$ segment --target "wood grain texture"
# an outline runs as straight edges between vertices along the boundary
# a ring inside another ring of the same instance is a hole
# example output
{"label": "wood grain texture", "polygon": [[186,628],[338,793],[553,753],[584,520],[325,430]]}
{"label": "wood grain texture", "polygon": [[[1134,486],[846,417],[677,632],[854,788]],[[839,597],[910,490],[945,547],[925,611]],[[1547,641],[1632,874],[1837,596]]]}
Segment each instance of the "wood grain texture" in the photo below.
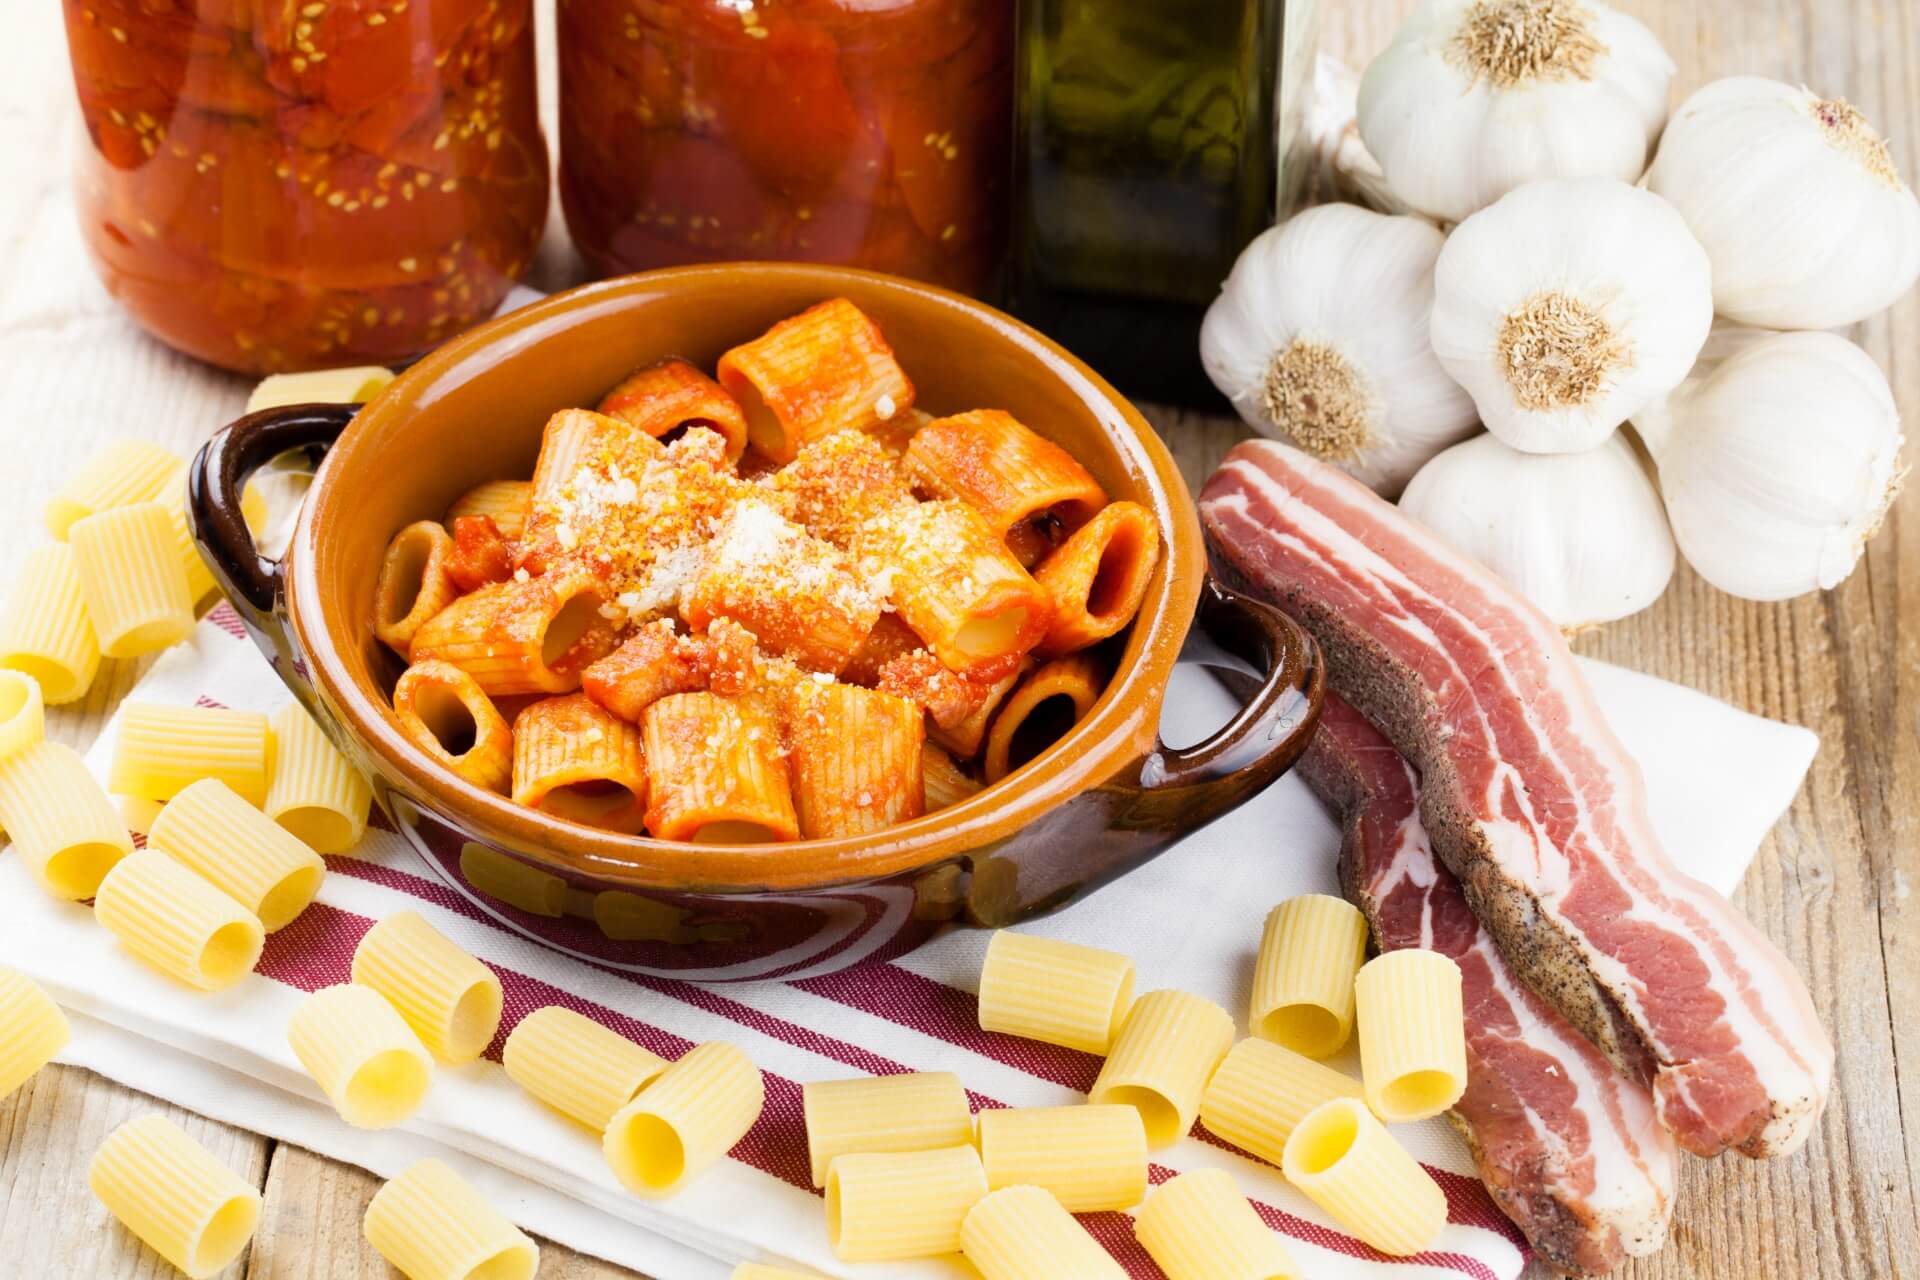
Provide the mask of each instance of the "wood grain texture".
{"label": "wood grain texture", "polygon": [[[1920,948],[1914,892],[1920,873],[1920,499],[1908,492],[1852,577],[1840,589],[1773,606],[1730,600],[1684,570],[1655,609],[1581,638],[1580,651],[1697,687],[1752,711],[1808,725],[1823,738],[1808,784],[1761,851],[1738,901],[1805,971],[1840,1050],[1836,1096],[1807,1150],[1783,1163],[1687,1160],[1673,1242],[1662,1255],[1624,1269],[1627,1280],[1920,1280]],[[39,505],[57,482],[106,435],[135,433],[187,451],[240,408],[247,388],[139,337],[92,280],[59,278],[77,240],[65,191],[76,120],[56,6],[40,2],[9,13],[8,38],[16,52],[0,88],[0,401],[14,416],[0,421],[0,584],[39,536]],[[382,1280],[392,1274],[361,1241],[358,1221],[378,1182],[366,1173],[180,1112],[78,1070],[53,1068],[0,1106],[0,1275],[143,1278],[167,1272],[154,1256],[135,1247],[85,1190],[86,1160],[116,1123],[159,1106],[266,1191],[267,1213],[248,1259],[231,1274],[278,1280]],[[1740,71],[1774,76],[1852,99],[1890,136],[1903,174],[1920,175],[1920,0],[1616,0],[1651,26],[1677,62],[1676,99],[1710,79]],[[1911,295],[1856,334],[1891,378],[1906,421],[1920,423],[1920,300]],[[1324,0],[1322,47],[1357,63],[1377,50],[1413,0]],[[1194,486],[1244,430],[1226,419],[1154,411]],[[111,662],[85,703],[50,715],[52,735],[83,747],[142,668]],[[548,289],[572,282],[577,272],[556,214],[530,282]],[[594,1280],[631,1274],[547,1245],[541,1274],[548,1280]],[[19,405],[62,405],[57,417],[23,420]]]}

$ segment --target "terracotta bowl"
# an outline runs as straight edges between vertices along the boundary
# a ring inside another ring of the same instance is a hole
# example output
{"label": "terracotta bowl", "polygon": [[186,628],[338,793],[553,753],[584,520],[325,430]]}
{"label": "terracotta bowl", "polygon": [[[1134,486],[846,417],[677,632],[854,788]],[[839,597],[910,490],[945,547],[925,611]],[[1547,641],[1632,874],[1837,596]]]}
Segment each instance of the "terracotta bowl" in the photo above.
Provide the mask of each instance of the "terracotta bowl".
{"label": "terracotta bowl", "polygon": [[[1051,341],[991,308],[935,288],[866,272],[810,266],[745,264],[665,270],[591,285],[552,297],[471,331],[420,361],[364,407],[308,405],[251,414],[217,434],[194,461],[191,512],[199,546],[278,673],[373,781],[383,813],[448,884],[493,916],[545,944],[622,969],[710,981],[814,974],[908,948],[948,920],[995,927],[1059,907],[1143,862],[1276,780],[1298,758],[1317,719],[1323,674],[1310,640],[1279,613],[1213,582],[1206,574],[1201,533],[1187,489],[1155,431],[1112,387]],[[386,542],[405,523],[438,516],[463,490],[485,480],[531,474],[544,421],[557,408],[590,404],[632,367],[674,353],[710,369],[721,351],[813,303],[846,295],[878,321],[931,412],[1001,406],[1072,451],[1114,496],[1140,501],[1159,519],[1167,550],[1103,698],[1065,737],[1004,780],[962,803],[875,835],[769,846],[694,845],[609,834],[530,811],[445,772],[401,735],[387,701],[402,665],[370,633],[373,589]],[[1242,713],[1197,747],[1170,750],[1156,736],[1166,684],[1196,616],[1217,659],[1223,650],[1259,682]],[[324,457],[283,561],[258,556],[238,512],[240,488],[253,469],[293,448]]]}

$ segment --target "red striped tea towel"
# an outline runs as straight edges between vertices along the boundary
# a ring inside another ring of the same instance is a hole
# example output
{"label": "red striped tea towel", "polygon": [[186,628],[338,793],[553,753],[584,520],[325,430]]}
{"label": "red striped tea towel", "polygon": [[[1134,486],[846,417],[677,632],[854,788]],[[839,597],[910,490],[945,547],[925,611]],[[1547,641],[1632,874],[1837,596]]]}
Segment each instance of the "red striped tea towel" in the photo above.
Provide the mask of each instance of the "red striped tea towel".
{"label": "red striped tea towel", "polygon": [[[666,1280],[719,1280],[741,1259],[787,1262],[832,1275],[932,1279],[968,1274],[955,1262],[846,1267],[827,1248],[820,1197],[810,1189],[799,1098],[804,1081],[868,1073],[952,1069],[967,1083],[978,1108],[1078,1101],[1099,1067],[1093,1056],[979,1031],[973,991],[986,936],[958,929],[907,955],[870,954],[856,970],[713,988],[622,973],[553,953],[507,930],[448,887],[391,830],[375,829],[351,856],[334,857],[318,904],[270,940],[256,975],[226,994],[194,995],[140,968],[76,905],[52,901],[32,887],[17,858],[0,857],[0,961],[36,975],[80,1018],[69,1059],[140,1090],[388,1175],[425,1153],[453,1160],[528,1229]],[[402,1130],[368,1135],[336,1120],[288,1050],[284,1029],[302,993],[346,980],[353,947],[375,920],[401,908],[416,910],[495,969],[506,987],[505,1031],[538,1006],[564,1003],[670,1058],[709,1038],[739,1042],[765,1072],[767,1110],[730,1158],[672,1201],[644,1203],[619,1193],[592,1136],[522,1096],[498,1065],[499,1040],[481,1063],[439,1071],[428,1105]],[[1297,779],[1286,779],[1242,809],[1072,909],[1028,926],[1036,932],[1130,951],[1139,962],[1141,986],[1192,989],[1243,1016],[1261,919],[1272,902],[1302,892],[1333,892],[1337,829]],[[1754,718],[1696,693],[1602,664],[1585,663],[1604,708],[1647,771],[1658,826],[1692,873],[1729,890],[1799,785],[1817,744],[1809,731]],[[1474,1179],[1464,1146],[1442,1120],[1398,1129],[1448,1194],[1449,1225],[1434,1249],[1413,1259],[1385,1259],[1339,1230],[1268,1166],[1200,1135],[1154,1155],[1153,1181],[1203,1165],[1227,1168],[1315,1280],[1514,1280],[1526,1263],[1523,1244]],[[272,709],[288,697],[224,605],[201,624],[192,643],[165,655],[131,696],[146,701]],[[1183,674],[1170,741],[1194,740],[1228,713],[1225,697],[1203,676]],[[1159,1277],[1121,1212],[1081,1219],[1133,1277]],[[115,727],[110,724],[88,758],[103,778]]]}

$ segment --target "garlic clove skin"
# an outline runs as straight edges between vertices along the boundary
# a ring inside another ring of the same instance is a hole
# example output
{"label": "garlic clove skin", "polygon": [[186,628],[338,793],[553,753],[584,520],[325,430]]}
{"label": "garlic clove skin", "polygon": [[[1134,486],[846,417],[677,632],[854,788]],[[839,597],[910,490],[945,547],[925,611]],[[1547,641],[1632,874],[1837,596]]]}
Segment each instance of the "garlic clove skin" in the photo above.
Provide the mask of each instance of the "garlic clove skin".
{"label": "garlic clove skin", "polygon": [[1650,606],[1664,592],[1676,565],[1675,544],[1658,494],[1629,438],[1617,432],[1592,451],[1535,455],[1512,449],[1492,435],[1481,435],[1440,453],[1416,474],[1401,497],[1399,507],[1454,547],[1501,576],[1559,627],[1571,630],[1622,618]]}
{"label": "garlic clove skin", "polygon": [[1654,456],[1674,535],[1685,557],[1706,580],[1727,593],[1754,600],[1778,600],[1837,586],[1852,572],[1898,488],[1902,439],[1896,404],[1886,378],[1864,350],[1833,333],[1735,330],[1716,343],[1720,357],[1636,423]]}
{"label": "garlic clove skin", "polygon": [[1486,427],[1511,447],[1528,452],[1581,452],[1596,447],[1629,417],[1683,381],[1713,324],[1709,260],[1676,211],[1659,197],[1614,179],[1551,179],[1522,186],[1462,223],[1449,237],[1436,264],[1431,339],[1434,352],[1447,372],[1469,392]]}
{"label": "garlic clove skin", "polygon": [[1644,24],[1604,5],[1573,0],[1425,0],[1364,72],[1358,102],[1360,135],[1384,170],[1389,187],[1415,209],[1446,222],[1458,222],[1524,183],[1542,178],[1600,176],[1637,181],[1666,119],[1668,90],[1676,66]]}
{"label": "garlic clove skin", "polygon": [[1859,112],[1843,101],[1825,101],[1808,90],[1760,77],[1740,76],[1713,82],[1690,96],[1672,117],[1648,176],[1649,188],[1673,202],[1711,257],[1716,308],[1723,315],[1745,323],[1781,329],[1825,329],[1856,322],[1889,306],[1920,277],[1920,198],[1901,180],[1884,141]]}
{"label": "garlic clove skin", "polygon": [[1433,299],[1433,265],[1443,246],[1440,231],[1419,218],[1379,214],[1350,205],[1319,205],[1256,237],[1242,253],[1203,322],[1200,337],[1201,360],[1213,382],[1255,431],[1288,441],[1391,498],[1428,457],[1477,428],[1472,400],[1444,371],[1429,345],[1428,328]]}

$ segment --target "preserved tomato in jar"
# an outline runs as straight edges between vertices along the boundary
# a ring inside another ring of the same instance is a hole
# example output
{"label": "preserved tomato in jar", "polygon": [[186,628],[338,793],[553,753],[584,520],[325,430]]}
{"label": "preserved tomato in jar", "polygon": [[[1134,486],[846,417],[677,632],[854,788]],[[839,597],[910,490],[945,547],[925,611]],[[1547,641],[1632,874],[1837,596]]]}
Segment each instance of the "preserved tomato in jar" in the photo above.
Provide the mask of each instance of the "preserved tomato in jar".
{"label": "preserved tomato in jar", "polygon": [[603,274],[717,259],[797,259],[847,264],[906,275],[976,293],[991,287],[1005,249],[1012,90],[1013,0],[559,0],[561,196],[572,236],[595,270]]}
{"label": "preserved tomato in jar", "polygon": [[76,199],[86,245],[106,286],[147,330],[182,351],[231,369],[253,373],[398,360],[418,353],[495,310],[539,242],[548,204],[547,156],[537,117],[531,0],[63,0],[70,55],[88,137],[77,168]]}

